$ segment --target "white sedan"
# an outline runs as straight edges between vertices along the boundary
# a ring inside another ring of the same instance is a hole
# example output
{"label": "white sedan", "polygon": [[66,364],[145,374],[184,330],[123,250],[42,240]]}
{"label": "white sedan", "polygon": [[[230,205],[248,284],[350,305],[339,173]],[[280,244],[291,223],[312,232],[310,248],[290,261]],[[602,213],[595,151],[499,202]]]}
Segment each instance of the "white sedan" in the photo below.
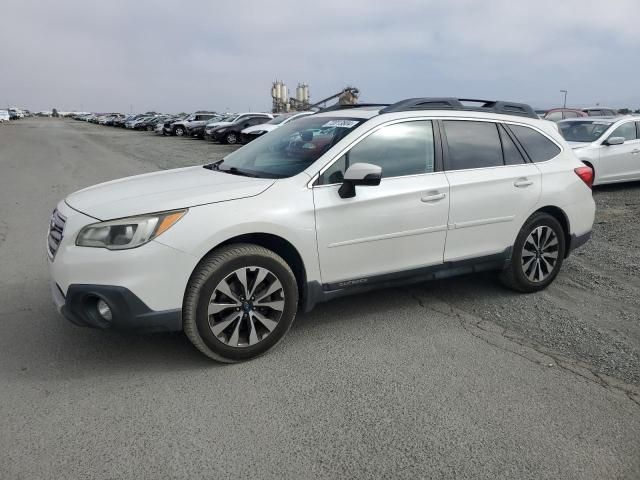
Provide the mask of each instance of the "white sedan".
{"label": "white sedan", "polygon": [[564,120],[558,123],[561,133],[579,159],[589,166],[594,170],[594,185],[640,180],[640,119],[633,116],[623,117],[586,117]]}
{"label": "white sedan", "polygon": [[310,111],[306,111],[302,112],[292,112],[279,115],[268,122],[246,128],[241,133],[243,143],[247,143],[254,139],[279,127],[297,119],[314,114],[316,112]]}

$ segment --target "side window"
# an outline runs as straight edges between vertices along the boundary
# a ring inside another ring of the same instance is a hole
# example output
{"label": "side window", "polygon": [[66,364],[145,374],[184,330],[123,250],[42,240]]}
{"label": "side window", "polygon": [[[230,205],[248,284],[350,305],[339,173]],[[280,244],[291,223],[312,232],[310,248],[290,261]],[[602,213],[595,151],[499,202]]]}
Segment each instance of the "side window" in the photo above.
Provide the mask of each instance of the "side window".
{"label": "side window", "polygon": [[603,114],[604,113],[600,110],[592,109],[594,110],[588,110],[587,112],[588,116],[602,116]]}
{"label": "side window", "polygon": [[342,182],[346,169],[356,163],[368,163],[380,166],[382,170],[382,177],[385,178],[434,172],[434,142],[432,121],[414,121],[390,125],[382,128],[365,138],[339,159],[324,172],[319,180],[319,184],[332,184]]}
{"label": "side window", "polygon": [[455,170],[502,166],[503,162],[502,148],[496,124],[491,122],[461,121],[443,121],[448,147],[448,170]]}
{"label": "side window", "polygon": [[569,111],[565,111],[564,113],[564,117],[565,119],[570,118],[577,118],[578,116],[579,115],[575,112]]}
{"label": "side window", "polygon": [[628,122],[621,125],[615,129],[609,137],[624,137],[625,141],[632,140],[636,140],[637,136],[636,130],[634,122]]}
{"label": "side window", "polygon": [[562,120],[563,116],[563,115],[561,111],[556,111],[549,114],[545,117],[546,120],[555,121],[557,121]]}
{"label": "side window", "polygon": [[506,131],[502,125],[498,127],[499,130],[502,146],[504,161],[504,165],[515,165],[522,164],[526,163],[525,160],[515,144]]}
{"label": "side window", "polygon": [[636,134],[638,139],[640,139],[640,121],[636,122]]}
{"label": "side window", "polygon": [[528,127],[513,125],[509,125],[509,127],[528,155],[533,162],[543,162],[551,159],[559,154],[561,150],[558,146],[546,137],[538,132]]}

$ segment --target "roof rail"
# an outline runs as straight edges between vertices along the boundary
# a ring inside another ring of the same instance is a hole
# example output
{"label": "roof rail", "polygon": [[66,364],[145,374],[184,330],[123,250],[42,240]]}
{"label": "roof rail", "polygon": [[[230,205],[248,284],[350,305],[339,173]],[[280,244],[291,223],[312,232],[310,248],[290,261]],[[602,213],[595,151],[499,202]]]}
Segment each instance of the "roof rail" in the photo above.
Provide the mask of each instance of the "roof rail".
{"label": "roof rail", "polygon": [[388,107],[393,105],[386,103],[361,103],[359,104],[355,104],[343,105],[337,104],[318,110],[317,113],[334,111],[341,110],[358,108],[363,107]]}
{"label": "roof rail", "polygon": [[382,109],[380,113],[385,113],[418,110],[451,110],[474,111],[512,115],[534,118],[539,118],[536,114],[532,107],[527,104],[513,102],[471,99],[460,99],[449,97],[425,97],[423,98],[413,98],[400,101]]}

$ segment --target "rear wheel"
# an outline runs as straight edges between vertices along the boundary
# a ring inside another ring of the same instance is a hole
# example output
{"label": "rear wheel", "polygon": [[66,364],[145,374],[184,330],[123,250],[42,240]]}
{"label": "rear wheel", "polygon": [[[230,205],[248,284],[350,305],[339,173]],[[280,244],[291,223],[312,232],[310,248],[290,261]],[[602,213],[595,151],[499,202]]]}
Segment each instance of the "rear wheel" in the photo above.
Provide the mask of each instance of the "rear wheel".
{"label": "rear wheel", "polygon": [[274,252],[256,245],[239,244],[225,247],[213,252],[201,262],[189,281],[183,307],[183,318],[184,330],[191,342],[204,354],[215,360],[228,363],[252,359],[266,352],[280,341],[291,327],[297,310],[298,290],[295,276],[286,262]]}
{"label": "rear wheel", "polygon": [[544,212],[537,212],[529,218],[518,234],[513,249],[510,266],[501,273],[501,280],[509,288],[522,292],[533,292],[541,290],[551,284],[559,272],[565,255],[566,247],[566,238],[562,227],[556,218]]}

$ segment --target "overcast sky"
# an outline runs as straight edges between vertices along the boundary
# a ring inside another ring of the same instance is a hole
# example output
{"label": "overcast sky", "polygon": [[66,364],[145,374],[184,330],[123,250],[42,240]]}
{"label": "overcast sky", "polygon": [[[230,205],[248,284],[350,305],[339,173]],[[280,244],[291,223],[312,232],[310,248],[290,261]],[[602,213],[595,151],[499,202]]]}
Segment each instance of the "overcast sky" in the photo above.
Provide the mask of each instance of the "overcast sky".
{"label": "overcast sky", "polygon": [[292,92],[299,81],[309,82],[312,101],[321,99],[350,84],[361,90],[361,101],[391,102],[414,96],[449,96],[526,101],[537,107],[556,107],[563,100],[559,89],[568,89],[568,104],[577,106],[596,104],[640,108],[640,0],[481,0],[422,1],[418,0],[226,1],[66,0],[46,1],[19,0],[3,2],[0,30],[0,102],[36,110],[45,109],[100,111],[192,111],[198,109],[226,110],[271,109],[270,88],[273,79],[283,79]]}

